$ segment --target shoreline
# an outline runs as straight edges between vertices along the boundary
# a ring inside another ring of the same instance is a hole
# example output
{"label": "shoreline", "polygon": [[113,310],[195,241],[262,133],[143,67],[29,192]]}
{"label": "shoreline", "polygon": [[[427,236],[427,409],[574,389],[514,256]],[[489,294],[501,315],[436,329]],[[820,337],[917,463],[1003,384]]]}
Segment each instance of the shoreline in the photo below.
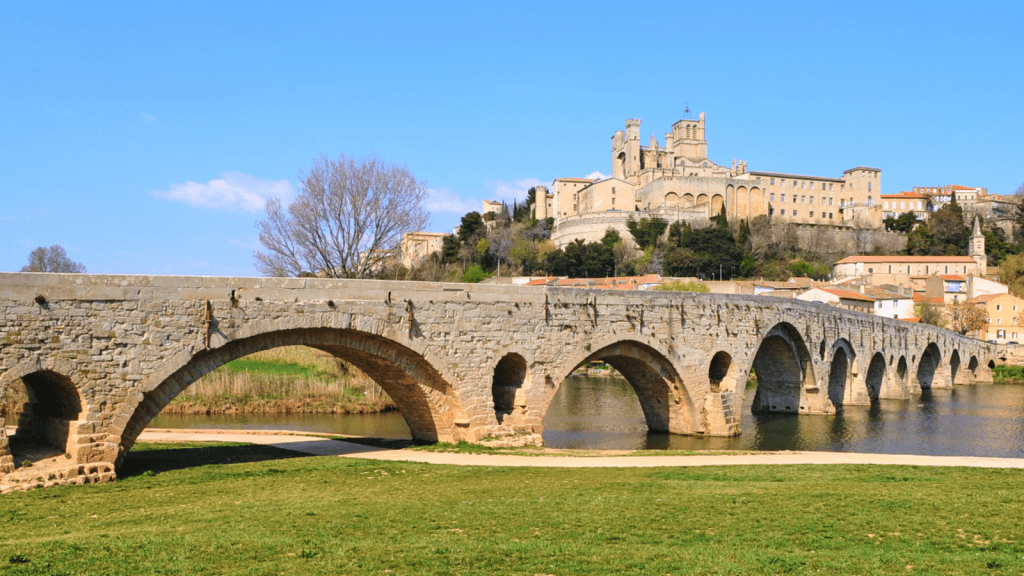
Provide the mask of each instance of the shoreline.
{"label": "shoreline", "polygon": [[[739,451],[735,454],[722,454],[720,450],[713,454],[671,455],[630,455],[621,451],[607,451],[606,455],[565,455],[565,450],[559,450],[559,455],[476,454],[386,449],[291,431],[251,430],[146,429],[139,437],[138,442],[222,441],[267,445],[312,455],[473,466],[585,468],[596,467],[670,467],[742,465],[859,464],[882,465],[958,467],[1002,469],[1024,469],[1024,458],[961,456],[943,456],[841,452],[787,451],[757,452]],[[586,451],[593,454],[601,451]]]}

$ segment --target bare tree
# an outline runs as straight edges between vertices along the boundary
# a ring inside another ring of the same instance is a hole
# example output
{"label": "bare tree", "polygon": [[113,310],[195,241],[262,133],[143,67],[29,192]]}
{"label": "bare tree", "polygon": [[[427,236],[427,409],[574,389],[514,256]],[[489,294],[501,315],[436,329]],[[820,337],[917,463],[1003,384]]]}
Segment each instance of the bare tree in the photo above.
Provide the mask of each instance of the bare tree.
{"label": "bare tree", "polygon": [[987,328],[989,324],[989,315],[983,305],[980,306],[963,300],[948,305],[948,314],[950,318],[950,329],[962,335]]}
{"label": "bare tree", "polygon": [[29,263],[21,269],[21,272],[79,273],[86,273],[86,267],[80,263],[71,260],[68,256],[64,248],[58,243],[47,248],[43,247],[39,247],[33,250],[29,256]]}
{"label": "bare tree", "polygon": [[266,203],[266,218],[258,223],[260,242],[267,251],[254,253],[257,268],[264,274],[274,276],[296,276],[307,273],[329,277],[360,278],[371,276],[381,269],[401,240],[402,234],[419,230],[426,225],[429,214],[423,206],[428,194],[424,183],[416,179],[405,166],[388,163],[374,155],[358,159],[342,155],[335,161],[323,155],[314,161],[308,173],[301,174],[302,188],[297,198],[284,210],[279,199],[272,199]]}

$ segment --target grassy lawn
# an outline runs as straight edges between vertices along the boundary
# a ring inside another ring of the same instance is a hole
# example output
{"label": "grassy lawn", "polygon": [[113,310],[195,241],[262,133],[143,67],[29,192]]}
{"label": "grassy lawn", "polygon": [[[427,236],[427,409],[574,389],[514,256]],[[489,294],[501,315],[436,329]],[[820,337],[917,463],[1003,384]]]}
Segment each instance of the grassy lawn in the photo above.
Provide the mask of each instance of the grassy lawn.
{"label": "grassy lawn", "polygon": [[649,469],[564,469],[467,467],[355,460],[335,457],[301,457],[273,448],[200,444],[163,446],[141,444],[134,449],[125,464],[125,478],[113,484],[39,490],[0,496],[0,572],[4,574],[705,574],[1021,574],[1024,570],[1024,471],[870,466],[791,466]]}

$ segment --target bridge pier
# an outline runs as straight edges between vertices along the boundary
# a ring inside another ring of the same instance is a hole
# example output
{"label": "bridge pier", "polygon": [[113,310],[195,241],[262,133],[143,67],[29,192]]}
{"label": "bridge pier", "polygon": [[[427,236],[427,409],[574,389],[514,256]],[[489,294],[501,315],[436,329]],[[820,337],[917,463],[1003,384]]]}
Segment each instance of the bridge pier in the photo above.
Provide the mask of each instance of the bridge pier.
{"label": "bridge pier", "polygon": [[[754,410],[802,414],[828,414],[838,405],[868,403],[876,397],[907,397],[925,385],[939,388],[991,379],[991,364],[998,356],[994,346],[938,329],[790,299],[741,295],[593,290],[571,288],[290,278],[165,277],[0,273],[0,396],[21,378],[31,399],[16,436],[0,433],[0,474],[19,474],[15,454],[23,437],[44,443],[69,456],[61,482],[108,480],[137,437],[166,404],[202,376],[230,361],[277,346],[308,345],[350,362],[375,379],[399,407],[414,436],[421,441],[478,441],[489,435],[539,443],[546,409],[559,384],[577,367],[597,358],[606,361],[631,382],[651,431],[731,436],[742,430],[744,397],[753,393]],[[950,359],[957,355],[972,361],[953,378]],[[752,371],[758,375],[757,390],[746,390],[745,381]]]}

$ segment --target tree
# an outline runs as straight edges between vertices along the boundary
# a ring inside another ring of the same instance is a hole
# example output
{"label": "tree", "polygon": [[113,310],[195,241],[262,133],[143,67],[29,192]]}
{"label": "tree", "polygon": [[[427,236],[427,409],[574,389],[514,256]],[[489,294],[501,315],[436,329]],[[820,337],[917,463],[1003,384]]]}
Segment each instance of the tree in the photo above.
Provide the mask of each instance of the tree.
{"label": "tree", "polygon": [[642,251],[645,250],[650,246],[656,245],[661,236],[669,225],[666,221],[658,218],[643,218],[638,222],[631,219],[626,223],[627,228]]}
{"label": "tree", "polygon": [[266,218],[258,223],[260,242],[267,251],[254,253],[257,268],[268,276],[297,276],[305,271],[329,277],[362,278],[370,276],[383,265],[400,242],[403,234],[420,230],[427,224],[429,214],[423,206],[428,194],[425,184],[414,177],[405,166],[389,163],[374,155],[357,159],[341,154],[335,161],[324,156],[315,159],[309,171],[300,175],[301,191],[285,211],[279,199],[270,199],[265,206]]}
{"label": "tree", "polygon": [[945,254],[950,255],[962,254],[965,248],[971,232],[964,223],[962,209],[952,200],[951,202],[934,213],[929,219],[929,226],[931,233],[933,246],[943,246]]}
{"label": "tree", "polygon": [[989,317],[986,309],[982,306],[970,303],[964,300],[952,303],[948,306],[950,321],[950,329],[962,335],[966,335],[970,332],[981,330],[988,327]]}
{"label": "tree", "polygon": [[928,300],[926,296],[926,298],[914,306],[915,313],[919,319],[920,323],[932,325],[945,328],[946,324],[946,320],[942,312],[941,307]]}
{"label": "tree", "polygon": [[69,258],[64,248],[58,244],[47,247],[38,247],[29,254],[28,264],[22,268],[21,272],[78,273],[86,273],[86,267],[80,263],[74,261]]}
{"label": "tree", "polygon": [[908,233],[912,231],[917,223],[916,215],[912,212],[905,212],[897,218],[889,217],[885,219],[885,228],[888,230],[906,233]]}
{"label": "tree", "polygon": [[484,221],[480,214],[474,211],[468,213],[462,217],[460,226],[458,232],[458,237],[461,242],[469,244],[471,243],[475,245],[478,241],[477,236],[480,231],[484,226]]}
{"label": "tree", "polygon": [[1018,295],[1024,294],[1024,254],[1007,256],[1000,265],[1000,281],[1008,286],[1010,291]]}

